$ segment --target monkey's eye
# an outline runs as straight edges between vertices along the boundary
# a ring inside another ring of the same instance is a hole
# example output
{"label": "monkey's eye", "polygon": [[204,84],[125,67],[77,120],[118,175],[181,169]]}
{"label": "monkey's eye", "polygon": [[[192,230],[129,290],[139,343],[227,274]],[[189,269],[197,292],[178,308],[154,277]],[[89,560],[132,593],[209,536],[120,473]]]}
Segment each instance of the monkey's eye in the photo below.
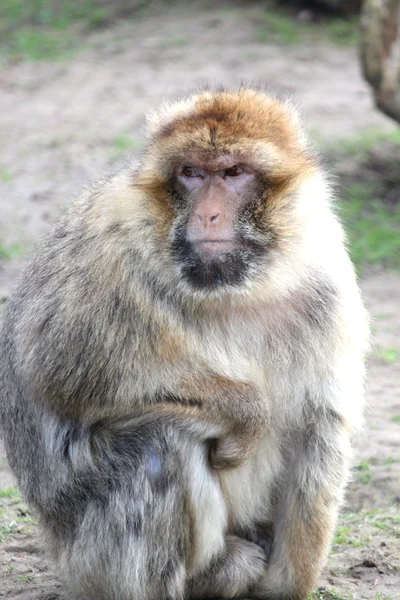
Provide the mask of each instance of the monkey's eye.
{"label": "monkey's eye", "polygon": [[202,177],[202,174],[200,170],[193,166],[189,165],[184,165],[181,170],[181,174],[185,177],[193,178],[194,177]]}
{"label": "monkey's eye", "polygon": [[239,176],[244,173],[244,169],[243,169],[237,165],[235,165],[229,168],[224,171],[224,176],[227,177],[235,177]]}

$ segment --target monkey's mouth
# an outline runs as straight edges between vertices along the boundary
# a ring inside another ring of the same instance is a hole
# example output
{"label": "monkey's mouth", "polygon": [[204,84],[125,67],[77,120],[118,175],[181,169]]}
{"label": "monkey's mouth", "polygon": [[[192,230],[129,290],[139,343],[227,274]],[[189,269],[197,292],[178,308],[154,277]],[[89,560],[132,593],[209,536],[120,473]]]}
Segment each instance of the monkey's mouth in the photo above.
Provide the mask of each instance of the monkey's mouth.
{"label": "monkey's mouth", "polygon": [[261,250],[239,239],[205,239],[194,241],[189,241],[184,231],[178,229],[172,244],[172,252],[183,276],[195,289],[210,290],[222,287],[234,288],[244,284],[250,273],[258,262]]}
{"label": "monkey's mouth", "polygon": [[234,240],[228,239],[202,239],[204,240],[192,241],[194,249],[201,254],[211,255],[215,255],[227,253],[233,251],[237,245]]}

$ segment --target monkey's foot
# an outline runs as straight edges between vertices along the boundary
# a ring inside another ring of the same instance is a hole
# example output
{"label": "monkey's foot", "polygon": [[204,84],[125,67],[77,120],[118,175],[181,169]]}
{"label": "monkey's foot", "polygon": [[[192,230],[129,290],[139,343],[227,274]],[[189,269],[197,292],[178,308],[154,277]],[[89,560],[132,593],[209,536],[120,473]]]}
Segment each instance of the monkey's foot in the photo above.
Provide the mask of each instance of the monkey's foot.
{"label": "monkey's foot", "polygon": [[247,594],[257,583],[265,572],[266,564],[264,552],[258,545],[235,536],[227,536],[225,549],[223,553],[216,557],[206,569],[194,577],[190,583],[189,598],[223,598],[223,599],[242,597]]}

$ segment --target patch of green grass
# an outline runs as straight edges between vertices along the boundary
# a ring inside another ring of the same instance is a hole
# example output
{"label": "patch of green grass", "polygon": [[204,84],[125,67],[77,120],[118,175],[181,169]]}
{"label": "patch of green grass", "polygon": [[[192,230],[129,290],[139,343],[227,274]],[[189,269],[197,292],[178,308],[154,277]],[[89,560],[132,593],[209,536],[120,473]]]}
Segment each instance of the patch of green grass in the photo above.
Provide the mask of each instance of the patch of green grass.
{"label": "patch of green grass", "polygon": [[366,472],[359,475],[359,479],[362,483],[367,484],[371,482],[372,480],[372,475],[370,472]]}
{"label": "patch of green grass", "polygon": [[337,45],[354,47],[359,43],[359,24],[357,19],[345,19],[335,18],[325,23],[324,27],[328,38]]}
{"label": "patch of green grass", "polygon": [[[388,466],[392,466],[392,465],[400,462],[400,459],[398,459],[393,457],[389,457],[384,460],[384,464]],[[400,414],[399,416],[399,422],[400,420]]]}
{"label": "patch of green grass", "polygon": [[36,30],[29,28],[24,28],[15,33],[13,45],[13,52],[16,54],[32,60],[53,60],[61,56],[66,54],[69,49],[71,49],[73,44],[71,36],[65,32],[61,32],[49,30]]}
{"label": "patch of green grass", "polygon": [[4,489],[0,489],[0,498],[6,498],[18,501],[21,499],[20,493],[18,488],[16,487],[9,487]]}
{"label": "patch of green grass", "polygon": [[376,509],[372,511],[367,512],[366,516],[368,523],[377,529],[384,531],[388,535],[396,538],[400,538],[400,516],[395,506],[390,509],[386,511],[380,509]]}
{"label": "patch of green grass", "polygon": [[345,227],[349,242],[351,257],[356,267],[360,268],[364,265],[381,265],[392,268],[400,268],[400,205],[389,209],[382,205],[375,197],[376,192],[370,186],[363,184],[355,184],[347,188],[344,199],[340,203],[342,221]]}
{"label": "patch of green grass", "polygon": [[374,356],[386,364],[391,365],[395,363],[399,360],[400,356],[400,352],[396,349],[376,349],[374,353]]}
{"label": "patch of green grass", "polygon": [[370,127],[361,131],[341,139],[328,139],[315,129],[309,130],[309,136],[319,150],[339,157],[349,155],[363,159],[367,157],[368,153],[381,143],[388,142],[400,147],[400,128],[397,128],[392,131],[382,131],[380,128]]}
{"label": "patch of green grass", "polygon": [[294,44],[299,42],[303,33],[309,29],[307,25],[298,22],[293,18],[283,13],[272,11],[268,11],[264,17],[262,27],[258,29],[257,37],[258,41],[262,42],[275,41],[277,40],[285,44]]}
{"label": "patch of green grass", "polygon": [[73,49],[76,44],[79,28],[87,29],[101,26],[108,20],[112,11],[112,5],[104,6],[96,0],[83,0],[79,2],[72,0],[2,0],[0,4],[0,48],[8,55],[34,60],[53,60]]}
{"label": "patch of green grass", "polygon": [[257,39],[261,42],[279,42],[289,45],[297,44],[305,38],[310,41],[323,42],[329,41],[335,45],[355,47],[358,43],[359,39],[358,19],[343,19],[339,18],[327,19],[317,23],[311,22],[305,22],[298,20],[294,14],[282,11],[278,1],[267,9],[258,10],[256,15],[258,26]]}
{"label": "patch of green grass", "polygon": [[334,539],[334,549],[341,545],[355,547],[363,547],[365,542],[361,539],[355,539],[353,529],[349,526],[343,526],[338,526]]}
{"label": "patch of green grass", "polygon": [[395,422],[400,424],[400,413],[399,415],[395,415],[391,420]]}
{"label": "patch of green grass", "polygon": [[50,26],[59,29],[63,29],[71,24],[80,20],[84,20],[95,25],[102,23],[110,16],[111,9],[96,0],[81,0],[77,2],[74,0],[30,0],[27,2],[24,0],[2,0],[0,8],[0,18],[3,29],[16,29],[28,23],[34,26]]}
{"label": "patch of green grass", "polygon": [[[377,146],[379,144],[386,141],[400,146],[400,127],[391,132],[385,132],[380,129],[374,128],[367,128],[361,132],[344,139],[334,142],[330,148],[333,152],[341,154],[346,154],[363,158],[366,157],[367,153]],[[318,146],[318,138],[316,142]]]}
{"label": "patch of green grass", "polygon": [[356,467],[355,465],[355,470],[361,471],[360,472],[358,477],[361,482],[367,484],[371,482],[372,480],[372,475],[370,471],[371,462],[363,460]]}
{"label": "patch of green grass", "polygon": [[373,316],[374,320],[383,320],[387,319],[389,315],[385,313],[375,313]]}
{"label": "patch of green grass", "polygon": [[23,517],[17,517],[16,522],[20,524],[29,525],[36,525],[37,523],[37,521],[29,514],[27,514]]}
{"label": "patch of green grass", "polygon": [[0,180],[3,180],[1,181],[6,182],[12,179],[13,175],[5,166],[1,165],[0,166]]}
{"label": "patch of green grass", "polygon": [[142,140],[133,137],[126,133],[121,133],[115,138],[113,148],[111,152],[111,156],[112,160],[117,160],[121,158],[124,154],[130,151],[136,151],[140,149],[143,144]]}
{"label": "patch of green grass", "polygon": [[28,507],[24,505],[22,505],[18,508],[17,513],[16,522],[18,523],[31,525],[33,524],[37,524],[37,522],[32,515]]}
{"label": "patch of green grass", "polygon": [[15,521],[10,521],[12,522],[3,522],[3,524],[0,524],[0,542],[4,541],[7,537],[14,535],[18,530],[18,526],[19,527]]}
{"label": "patch of green grass", "polygon": [[345,597],[339,594],[334,590],[328,590],[325,588],[318,588],[318,590],[314,592],[311,596],[309,596],[308,600],[347,600]]}
{"label": "patch of green grass", "polygon": [[400,459],[390,456],[387,458],[381,458],[374,456],[373,456],[368,459],[368,461],[362,461],[359,465],[355,467],[356,470],[365,470],[360,465],[364,465],[376,466],[380,466],[384,465],[388,466],[392,466],[392,465],[400,462]]}
{"label": "patch of green grass", "polygon": [[357,470],[364,471],[369,469],[371,465],[371,461],[362,460],[355,468]]}
{"label": "patch of green grass", "polygon": [[347,513],[339,515],[339,525],[334,540],[332,553],[345,551],[347,547],[364,547],[368,545],[370,540],[373,536],[380,536],[386,540],[390,537],[396,539],[395,544],[400,537],[400,516],[398,507],[394,505],[385,509],[376,508],[371,510],[361,510],[356,513]]}
{"label": "patch of green grass", "polygon": [[31,583],[34,581],[35,577],[34,575],[19,575],[18,578],[19,581],[26,584]]}
{"label": "patch of green grass", "polygon": [[5,489],[0,490],[0,542],[8,537],[17,534],[23,534],[28,535],[31,533],[32,527],[37,525],[37,522],[31,513],[29,507],[23,503],[18,488],[14,487],[10,487]]}
{"label": "patch of green grass", "polygon": [[163,40],[161,46],[164,48],[178,48],[187,46],[189,44],[189,40],[188,39],[184,37],[180,37],[176,36],[177,37],[173,37]]}
{"label": "patch of green grass", "polygon": [[25,252],[25,248],[21,244],[17,243],[9,244],[11,245],[6,245],[0,241],[0,260],[11,260],[23,256]]}
{"label": "patch of green grass", "polygon": [[372,522],[372,525],[377,528],[384,531],[389,531],[390,529],[389,525],[385,524],[387,523],[382,523],[377,521],[376,522]]}
{"label": "patch of green grass", "polygon": [[[376,183],[355,183],[346,187],[341,193],[342,199],[339,203],[341,217],[347,234],[352,260],[358,270],[368,265],[377,265],[389,268],[400,268],[400,204],[387,205],[381,201],[381,197],[386,197],[387,193],[383,184],[378,177]],[[360,164],[367,159],[369,152],[382,142],[388,142],[400,147],[400,128],[388,133],[375,128],[371,128],[343,140],[336,141],[331,145],[326,145],[319,135],[314,135],[314,141],[317,146],[340,161],[354,156]],[[398,349],[385,349],[377,351],[376,357],[389,365],[398,360],[399,354]]]}

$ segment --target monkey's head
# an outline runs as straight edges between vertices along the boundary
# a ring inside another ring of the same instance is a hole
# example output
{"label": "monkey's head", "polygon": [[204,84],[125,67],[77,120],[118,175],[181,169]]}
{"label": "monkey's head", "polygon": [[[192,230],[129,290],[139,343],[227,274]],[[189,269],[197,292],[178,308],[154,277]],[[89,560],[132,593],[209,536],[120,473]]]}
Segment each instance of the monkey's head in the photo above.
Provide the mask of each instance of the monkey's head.
{"label": "monkey's head", "polygon": [[304,182],[318,171],[315,160],[304,139],[296,112],[291,106],[256,90],[243,88],[236,91],[204,92],[172,105],[166,105],[155,115],[150,118],[150,143],[139,179],[141,184],[155,201],[158,237],[168,249],[180,274],[193,290],[221,290],[243,289],[256,278],[267,271],[270,264],[296,247],[296,239],[303,227],[296,207],[298,191]]}

